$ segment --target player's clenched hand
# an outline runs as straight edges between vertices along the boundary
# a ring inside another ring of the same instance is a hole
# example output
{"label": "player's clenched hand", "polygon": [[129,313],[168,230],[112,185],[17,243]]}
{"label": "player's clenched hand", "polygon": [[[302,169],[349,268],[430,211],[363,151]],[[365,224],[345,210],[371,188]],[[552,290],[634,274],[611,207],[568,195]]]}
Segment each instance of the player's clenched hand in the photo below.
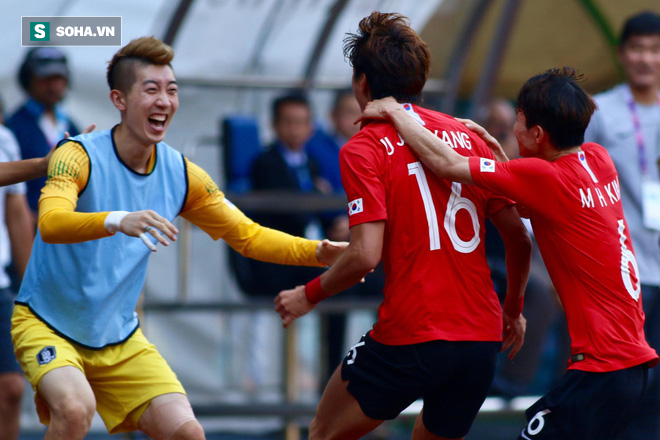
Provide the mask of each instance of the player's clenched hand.
{"label": "player's clenched hand", "polygon": [[327,266],[332,266],[337,260],[341,256],[348,246],[348,242],[336,242],[325,239],[318,243],[316,250],[316,256],[319,262]]}
{"label": "player's clenched hand", "polygon": [[511,347],[511,350],[508,357],[512,360],[523,346],[526,329],[526,320],[522,314],[515,318],[511,318],[505,313],[503,313],[503,339],[502,352]]}
{"label": "player's clenched hand", "polygon": [[361,114],[355,122],[356,123],[369,119],[388,119],[388,112],[401,109],[401,105],[392,97],[385,97],[387,98],[377,99],[369,102]]}
{"label": "player's clenched hand", "polygon": [[305,294],[305,286],[300,285],[291,290],[285,290],[280,292],[275,299],[275,309],[282,319],[283,327],[287,327],[297,318],[306,314],[316,306],[310,303],[309,302]]}
{"label": "player's clenched hand", "polygon": [[459,122],[465,125],[469,129],[477,134],[487,145],[492,152],[496,160],[500,162],[506,162],[509,160],[501,146],[497,140],[491,135],[482,127],[473,121],[469,119],[454,118]]}
{"label": "player's clenched hand", "polygon": [[176,234],[178,234],[178,229],[168,220],[164,218],[152,210],[145,210],[132,212],[123,217],[119,226],[119,231],[127,235],[141,238],[145,245],[155,252],[157,247],[146,237],[146,233],[152,235],[159,242],[165,246],[169,246],[169,242],[160,234],[165,234],[171,241],[176,241]]}

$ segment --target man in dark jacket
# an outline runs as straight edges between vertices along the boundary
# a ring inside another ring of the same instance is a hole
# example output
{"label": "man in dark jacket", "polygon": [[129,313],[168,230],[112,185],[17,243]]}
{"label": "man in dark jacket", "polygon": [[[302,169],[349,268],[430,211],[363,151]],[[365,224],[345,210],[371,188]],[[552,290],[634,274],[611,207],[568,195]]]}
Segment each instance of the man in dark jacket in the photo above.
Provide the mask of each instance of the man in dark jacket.
{"label": "man in dark jacket", "polygon": [[[6,121],[6,125],[12,130],[17,139],[24,159],[38,158],[46,155],[52,146],[62,139],[66,131],[72,136],[79,135],[79,130],[64,111],[61,105],[68,89],[70,73],[65,55],[55,47],[37,47],[28,51],[18,73],[18,79],[21,86],[28,95],[26,102]],[[41,188],[45,185],[46,178],[42,177],[28,182],[28,200],[30,207],[33,212],[36,226],[36,216]]]}

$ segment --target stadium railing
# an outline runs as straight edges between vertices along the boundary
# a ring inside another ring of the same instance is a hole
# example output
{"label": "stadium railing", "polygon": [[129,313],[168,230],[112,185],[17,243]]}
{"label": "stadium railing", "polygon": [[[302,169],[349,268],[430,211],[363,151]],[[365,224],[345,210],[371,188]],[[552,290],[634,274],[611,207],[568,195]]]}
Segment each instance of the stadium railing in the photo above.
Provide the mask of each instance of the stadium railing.
{"label": "stadium railing", "polygon": [[[297,362],[298,356],[296,340],[296,328],[295,323],[286,331],[283,356],[285,360],[284,387],[285,401],[273,403],[205,403],[201,404],[192,402],[194,412],[199,417],[255,417],[278,416],[285,422],[286,427],[285,440],[296,440],[300,438],[300,426],[309,423],[316,410],[317,402],[309,403],[299,403],[296,398],[298,393],[297,380]],[[144,313],[184,313],[188,312],[207,313],[230,313],[265,310],[273,311],[272,300],[254,300],[249,302],[235,302],[231,301],[221,302],[162,302],[150,301],[143,304]],[[512,416],[519,416],[540,396],[520,396],[509,400],[499,397],[488,397],[480,409],[479,416],[502,418]],[[346,300],[318,304],[313,313],[323,314],[361,310],[374,310],[379,302],[371,301]],[[415,402],[402,412],[398,419],[414,419],[422,409],[422,400]]]}
{"label": "stadium railing", "polygon": [[[202,417],[213,416],[278,416],[285,422],[285,440],[296,440],[300,439],[300,425],[308,422],[315,413],[317,402],[309,403],[301,403],[297,401],[297,367],[298,357],[296,327],[295,323],[286,330],[283,356],[285,363],[283,383],[284,402],[270,403],[199,403],[191,402],[197,416]],[[180,228],[178,265],[178,296],[176,301],[162,302],[149,299],[143,303],[142,308],[145,314],[156,313],[182,313],[186,312],[209,313],[232,313],[265,310],[273,310],[273,304],[271,300],[252,299],[246,302],[225,301],[211,302],[190,302],[188,273],[191,251],[191,231],[194,226],[185,220]],[[227,192],[226,197],[242,210],[250,212],[318,212],[342,210],[346,208],[346,196],[310,194],[266,191],[262,192]],[[503,417],[520,414],[539,397],[533,396],[522,396],[509,400],[497,397],[488,397],[480,410],[480,417],[486,416]],[[312,313],[318,313],[322,317],[328,313],[347,312],[358,310],[376,310],[379,302],[372,300],[365,301],[355,300],[338,300],[332,302],[320,303]],[[217,138],[206,135],[184,147],[184,154],[191,159],[195,156],[196,150],[201,145],[217,145]],[[417,401],[401,413],[399,419],[414,419],[422,408],[422,401]]]}

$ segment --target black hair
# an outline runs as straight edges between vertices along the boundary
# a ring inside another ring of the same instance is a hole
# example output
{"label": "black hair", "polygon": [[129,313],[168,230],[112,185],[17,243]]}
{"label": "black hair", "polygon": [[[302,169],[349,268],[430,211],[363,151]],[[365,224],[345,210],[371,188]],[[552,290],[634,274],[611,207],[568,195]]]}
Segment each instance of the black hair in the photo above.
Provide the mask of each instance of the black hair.
{"label": "black hair", "polygon": [[308,98],[302,90],[293,90],[284,95],[279,97],[273,101],[272,106],[272,121],[277,122],[281,108],[285,105],[290,104],[299,104],[304,106],[311,110],[310,104]]}
{"label": "black hair", "polygon": [[[36,69],[41,66],[55,64],[62,64],[65,72],[64,76],[70,81],[70,75],[67,67],[67,59],[65,54],[58,49],[53,47],[43,48],[45,47],[34,47],[28,50],[18,72],[18,81],[21,87],[25,92],[29,91],[31,80]],[[49,52],[49,56],[44,57],[43,54],[47,51]]]}
{"label": "black hair", "polygon": [[426,44],[409,25],[407,17],[394,13],[374,12],[360,21],[358,32],[345,36],[343,49],[344,55],[354,69],[355,80],[364,73],[372,100],[392,96],[399,102],[421,102],[421,94],[428,76],[430,60],[430,53]]}
{"label": "black hair", "polygon": [[548,134],[553,145],[558,149],[566,149],[581,145],[584,141],[584,133],[597,106],[593,100],[577,83],[584,77],[571,67],[564,67],[551,69],[528,80],[521,89],[516,100],[516,109],[525,115],[527,128],[537,125],[541,126]]}
{"label": "black hair", "polygon": [[650,11],[645,11],[628,18],[623,27],[620,37],[619,43],[622,47],[631,36],[647,35],[660,35],[660,15]]}
{"label": "black hair", "polygon": [[171,68],[171,62],[174,56],[174,52],[172,48],[159,39],[152,36],[148,37],[141,37],[133,40],[128,44],[120,49],[113,57],[108,65],[106,77],[110,90],[116,89],[128,94],[137,77],[136,71],[138,67],[153,65],[162,66],[166,65]]}

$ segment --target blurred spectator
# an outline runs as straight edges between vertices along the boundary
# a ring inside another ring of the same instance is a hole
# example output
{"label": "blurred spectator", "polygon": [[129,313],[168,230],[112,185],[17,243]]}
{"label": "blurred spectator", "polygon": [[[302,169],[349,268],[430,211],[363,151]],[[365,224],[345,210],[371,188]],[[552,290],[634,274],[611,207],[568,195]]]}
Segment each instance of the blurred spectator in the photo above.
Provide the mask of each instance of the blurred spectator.
{"label": "blurred spectator", "polygon": [[[12,130],[18,141],[22,157],[26,159],[45,156],[53,145],[64,138],[65,131],[72,136],[78,135],[79,131],[65,112],[60,103],[65,97],[69,84],[70,74],[66,57],[59,49],[52,47],[36,47],[28,51],[18,73],[18,79],[21,86],[28,95],[26,102],[12,115],[7,119],[7,126]],[[27,183],[29,206],[33,214],[33,223],[36,227],[38,203],[40,192],[46,181],[46,177],[32,180]]]}
{"label": "blurred spectator", "polygon": [[[595,97],[598,107],[585,134],[585,140],[598,143],[607,149],[618,171],[622,204],[630,232],[638,265],[644,309],[646,316],[645,330],[647,339],[652,348],[660,350],[660,180],[659,176],[660,156],[660,15],[652,12],[642,12],[625,21],[619,41],[618,56],[624,70],[625,82]],[[622,438],[629,440],[643,439],[648,440],[660,439],[660,379],[657,371],[652,369],[649,373],[649,389],[638,419]]]}
{"label": "blurred spectator", "polygon": [[[306,97],[299,93],[292,93],[275,99],[272,108],[272,121],[276,139],[253,163],[251,177],[253,190],[264,190],[299,193],[327,193],[331,191],[330,184],[320,177],[319,164],[308,156],[305,147],[313,132],[311,108]],[[251,261],[253,272],[259,275],[257,290],[265,294],[274,296],[279,290],[306,282],[314,273],[318,274],[319,269],[304,267],[288,267],[255,261]],[[282,214],[260,213],[253,216],[254,220],[265,226],[283,231],[293,235],[319,239],[322,235],[319,216],[305,213],[286,213]]]}
{"label": "blurred spectator", "polygon": [[[24,388],[24,381],[21,369],[15,357],[10,332],[10,323],[15,295],[11,288],[11,281],[6,269],[12,261],[18,279],[22,278],[30,255],[34,234],[31,224],[30,213],[26,197],[26,184],[21,183],[0,188],[0,258],[0,440],[14,440],[18,438],[21,399]],[[0,101],[0,162],[4,162],[20,160],[19,146],[11,131],[2,125],[2,105]]]}
{"label": "blurred spectator", "polygon": [[497,99],[492,102],[488,109],[488,116],[483,126],[498,140],[508,157],[513,158],[518,157],[518,146],[517,141],[513,133],[513,126],[515,122],[516,114],[515,109],[511,102],[504,99]]}
{"label": "blurred spectator", "polygon": [[[532,393],[532,387],[537,379],[547,336],[553,325],[561,316],[558,301],[548,274],[535,241],[533,240],[532,260],[529,278],[525,293],[524,314],[528,321],[524,347],[513,360],[504,358],[493,381],[490,394],[499,395],[509,398]],[[518,158],[518,144],[513,132],[516,115],[515,108],[509,101],[499,99],[492,102],[488,109],[488,114],[483,127],[496,138],[510,159]],[[504,245],[495,227],[488,220],[486,238],[486,251],[495,287],[502,302],[506,293],[506,271]],[[565,353],[561,358],[561,368],[553,369],[551,375],[564,369],[563,360],[571,354],[569,344],[567,340],[561,347]],[[534,235],[528,219],[522,219],[533,239]],[[558,379],[559,374],[550,381]]]}
{"label": "blurred spectator", "polygon": [[354,135],[359,131],[360,125],[353,124],[361,114],[359,105],[351,89],[343,89],[338,91],[335,97],[330,117],[332,124],[332,132],[328,134],[320,130],[317,131],[309,142],[307,148],[309,155],[319,163],[321,175],[331,184],[334,192],[344,194],[339,168],[339,149]]}
{"label": "blurred spectator", "polygon": [[[257,190],[271,190],[325,193],[333,192],[344,194],[339,171],[339,148],[360,129],[353,123],[361,112],[352,91],[340,91],[336,97],[331,116],[333,127],[331,135],[319,130],[314,131],[312,113],[308,100],[302,95],[294,92],[274,100],[272,117],[276,140],[270,147],[255,160],[252,169],[252,189]],[[348,240],[349,231],[346,210],[325,214],[279,214],[253,215],[254,219],[263,225],[299,235],[319,233],[332,240]],[[321,369],[321,386],[323,386],[345,354],[345,333],[347,320],[345,313],[326,314],[321,323],[322,332]],[[250,260],[251,272],[259,274],[256,290],[269,295],[292,285],[304,284],[307,280],[320,274],[318,269],[302,267],[284,267]],[[351,297],[363,299],[370,296],[381,295],[384,282],[384,274],[380,265],[374,274],[369,275],[366,282],[349,290]],[[350,296],[343,295],[344,300]]]}
{"label": "blurred spectator", "polygon": [[[330,184],[321,178],[318,163],[307,156],[306,145],[313,133],[312,112],[308,100],[302,93],[295,91],[276,98],[272,104],[272,123],[276,139],[253,162],[251,172],[251,188],[257,191],[273,191],[274,198],[293,193],[326,193],[331,192]],[[281,290],[291,285],[303,284],[311,277],[319,275],[324,269],[299,266],[283,266],[250,259],[245,261],[249,268],[249,283],[245,283],[245,293],[254,298],[260,296],[271,299]],[[322,229],[319,215],[312,213],[271,213],[259,212],[252,215],[253,220],[265,226],[308,238],[322,238]],[[247,389],[251,392],[264,391],[270,387],[272,379],[268,374],[272,360],[264,357],[263,344],[255,343],[250,348],[248,367]],[[272,318],[270,313],[260,312],[252,317],[253,339],[264,342],[274,330],[268,324],[268,318]],[[309,367],[300,369],[309,372]],[[301,372],[301,376],[311,376]]]}
{"label": "blurred spectator", "polygon": [[[359,131],[360,126],[355,123],[361,112],[358,104],[351,89],[342,89],[336,93],[330,117],[332,124],[332,132],[328,134],[318,129],[307,145],[308,154],[319,163],[321,176],[331,184],[333,192],[344,195],[339,168],[339,150],[349,139]],[[332,214],[332,218],[324,224],[327,238],[334,240],[348,240],[349,234],[348,218],[345,211]]]}

